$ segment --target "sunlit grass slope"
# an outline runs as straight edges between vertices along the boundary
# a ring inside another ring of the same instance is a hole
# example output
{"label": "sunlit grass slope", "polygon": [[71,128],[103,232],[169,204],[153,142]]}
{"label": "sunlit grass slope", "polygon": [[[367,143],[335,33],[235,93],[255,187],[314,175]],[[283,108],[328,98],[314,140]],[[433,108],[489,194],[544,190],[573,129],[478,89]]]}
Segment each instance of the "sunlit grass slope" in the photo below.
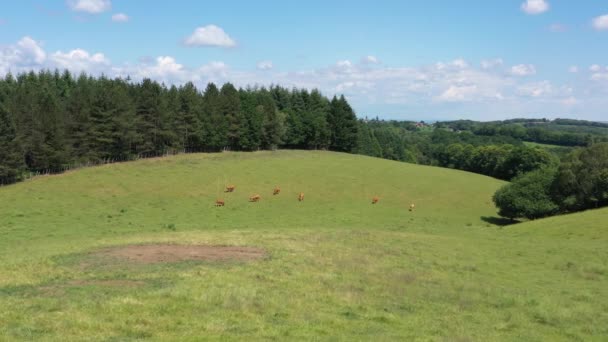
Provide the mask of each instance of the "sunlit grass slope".
{"label": "sunlit grass slope", "polygon": [[[304,228],[383,228],[406,229],[418,226],[449,226],[457,230],[472,224],[482,224],[481,217],[495,215],[490,196],[501,183],[493,179],[472,174],[439,168],[426,167],[352,155],[326,152],[282,151],[276,152],[208,154],[185,155],[83,169],[61,175],[37,178],[27,182],[0,189],[0,223],[2,227],[0,245],[6,251],[27,240],[29,246],[63,244],[67,241],[86,240],[145,232],[166,231],[169,225],[179,231],[198,231],[248,229],[283,231]],[[255,192],[263,197],[259,203],[249,203],[247,198]],[[216,197],[226,200],[226,208],[214,208]],[[225,184],[235,184],[236,192],[228,194],[223,192]],[[381,198],[379,205],[370,206],[373,195]],[[271,196],[275,185],[283,190],[279,196]],[[296,200],[299,192],[305,192],[305,201],[300,203]],[[412,202],[417,206],[414,216],[407,209]],[[22,246],[16,250],[23,251],[29,247]]]}
{"label": "sunlit grass slope", "polygon": [[[495,215],[490,196],[503,182],[474,174],[331,152],[278,151],[274,152],[185,155],[84,169],[57,176],[43,177],[0,189],[0,340],[135,340],[266,339],[486,341],[490,340],[535,341],[603,340],[608,334],[608,237],[605,226],[608,210],[599,210],[500,228],[489,223]],[[247,263],[188,262],[175,264],[82,267],[90,252],[106,246],[153,242],[254,246],[266,249],[269,258]],[[248,203],[247,198],[257,192],[263,197],[260,203]],[[225,184],[236,184],[236,192],[228,194],[221,192]],[[226,200],[226,207],[216,208],[213,203],[218,196]],[[281,195],[271,196],[274,186],[281,186]],[[298,192],[305,192],[305,202],[297,202]],[[379,204],[371,205],[373,195],[381,197]],[[410,203],[417,205],[414,213],[406,210]]]}

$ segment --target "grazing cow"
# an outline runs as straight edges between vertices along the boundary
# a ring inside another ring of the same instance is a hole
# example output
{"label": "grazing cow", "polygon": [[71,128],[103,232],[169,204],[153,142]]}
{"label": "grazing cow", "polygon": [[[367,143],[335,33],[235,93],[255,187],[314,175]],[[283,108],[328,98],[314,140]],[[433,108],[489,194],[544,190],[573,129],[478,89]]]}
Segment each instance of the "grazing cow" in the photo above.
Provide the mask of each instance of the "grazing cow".
{"label": "grazing cow", "polygon": [[415,209],[415,205],[412,203],[411,205],[410,203],[409,210],[409,211],[413,211]]}
{"label": "grazing cow", "polygon": [[258,194],[255,194],[253,195],[248,199],[252,202],[258,202],[261,198],[262,197]]}
{"label": "grazing cow", "polygon": [[226,185],[226,189],[225,192],[234,192],[235,188],[235,185],[228,185],[227,187]]}
{"label": "grazing cow", "polygon": [[300,194],[299,192],[298,201],[303,201],[304,199],[304,194],[302,191]]}
{"label": "grazing cow", "polygon": [[278,195],[280,192],[281,191],[279,187],[276,187],[273,191],[273,195]]}
{"label": "grazing cow", "polygon": [[224,200],[222,199],[217,199],[215,202],[215,206],[224,206],[225,204]]}
{"label": "grazing cow", "polygon": [[372,205],[373,204],[379,203],[378,202],[380,198],[378,196],[374,196],[376,197],[373,197],[372,201]]}

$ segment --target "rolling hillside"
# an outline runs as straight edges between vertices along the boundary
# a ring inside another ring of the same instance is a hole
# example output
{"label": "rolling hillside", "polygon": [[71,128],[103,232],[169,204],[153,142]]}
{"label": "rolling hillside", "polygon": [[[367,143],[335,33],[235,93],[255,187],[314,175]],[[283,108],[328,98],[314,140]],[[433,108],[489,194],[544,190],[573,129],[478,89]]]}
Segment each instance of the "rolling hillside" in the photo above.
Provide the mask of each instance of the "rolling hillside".
{"label": "rolling hillside", "polygon": [[[0,340],[50,340],[65,339],[124,340],[197,340],[201,337],[233,339],[416,339],[445,341],[526,340],[599,340],[608,334],[608,259],[605,209],[504,227],[494,225],[496,213],[490,197],[504,182],[470,173],[330,152],[280,151],[274,152],[183,155],[84,169],[0,188]],[[210,259],[185,258],[176,263],[169,249],[180,245],[231,246],[242,254],[232,259],[216,254]],[[141,253],[121,260],[125,247],[141,245],[162,247],[159,260],[145,259]],[[257,193],[263,197],[259,203],[248,202],[248,196]],[[225,184],[236,184],[235,193],[223,193]],[[226,207],[214,207],[215,198],[224,198]],[[305,201],[297,202],[297,193],[305,192]],[[281,194],[272,196],[274,186],[281,186]],[[379,204],[371,205],[372,196],[380,196]],[[413,212],[407,211],[411,202],[417,206]]]}

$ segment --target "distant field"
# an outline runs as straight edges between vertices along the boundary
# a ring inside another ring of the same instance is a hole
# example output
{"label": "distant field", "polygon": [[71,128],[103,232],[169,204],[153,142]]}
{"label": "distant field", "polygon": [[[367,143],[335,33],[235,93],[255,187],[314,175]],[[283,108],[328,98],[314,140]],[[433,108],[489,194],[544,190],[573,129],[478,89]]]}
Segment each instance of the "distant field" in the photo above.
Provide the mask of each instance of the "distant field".
{"label": "distant field", "polygon": [[537,147],[545,149],[558,155],[559,156],[563,156],[567,154],[572,151],[575,147],[561,146],[559,145],[545,144],[533,142],[524,142],[524,145],[531,147]]}
{"label": "distant field", "polygon": [[571,132],[600,134],[604,135],[608,134],[608,128],[604,127],[587,126],[573,125],[568,125],[546,124],[541,127],[551,130]]}
{"label": "distant field", "polygon": [[527,146],[534,147],[539,147],[551,149],[552,148],[559,148],[570,149],[570,147],[566,147],[558,145],[547,144],[532,142],[527,142],[527,141],[523,143]]}
{"label": "distant field", "polygon": [[[504,182],[471,173],[329,152],[280,151],[252,153],[192,154],[84,169],[0,188],[0,340],[93,340],[118,341],[142,339],[192,341],[208,339],[344,340],[531,341],[603,341],[608,334],[608,244],[606,209],[501,227],[490,197]],[[263,197],[259,203],[248,202],[248,196],[257,193]],[[223,193],[225,184],[236,184],[235,193]],[[226,207],[214,207],[216,198],[225,199]],[[298,202],[297,193],[305,192],[305,201]],[[379,204],[371,205],[372,196],[380,196]],[[281,194],[272,196],[274,186],[280,186]],[[173,254],[183,244],[187,253]]]}

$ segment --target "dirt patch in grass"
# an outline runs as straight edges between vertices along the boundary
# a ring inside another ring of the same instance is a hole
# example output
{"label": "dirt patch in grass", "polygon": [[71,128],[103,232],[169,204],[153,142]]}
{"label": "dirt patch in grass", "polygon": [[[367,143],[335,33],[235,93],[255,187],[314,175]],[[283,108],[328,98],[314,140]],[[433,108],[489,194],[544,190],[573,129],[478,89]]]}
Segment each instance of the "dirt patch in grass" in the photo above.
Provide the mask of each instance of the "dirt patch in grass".
{"label": "dirt patch in grass", "polygon": [[98,256],[107,257],[124,260],[133,263],[145,264],[164,263],[187,261],[251,261],[264,258],[267,254],[263,249],[253,247],[221,246],[193,245],[161,244],[151,244],[147,245],[131,245],[109,248],[100,251],[96,253]]}

